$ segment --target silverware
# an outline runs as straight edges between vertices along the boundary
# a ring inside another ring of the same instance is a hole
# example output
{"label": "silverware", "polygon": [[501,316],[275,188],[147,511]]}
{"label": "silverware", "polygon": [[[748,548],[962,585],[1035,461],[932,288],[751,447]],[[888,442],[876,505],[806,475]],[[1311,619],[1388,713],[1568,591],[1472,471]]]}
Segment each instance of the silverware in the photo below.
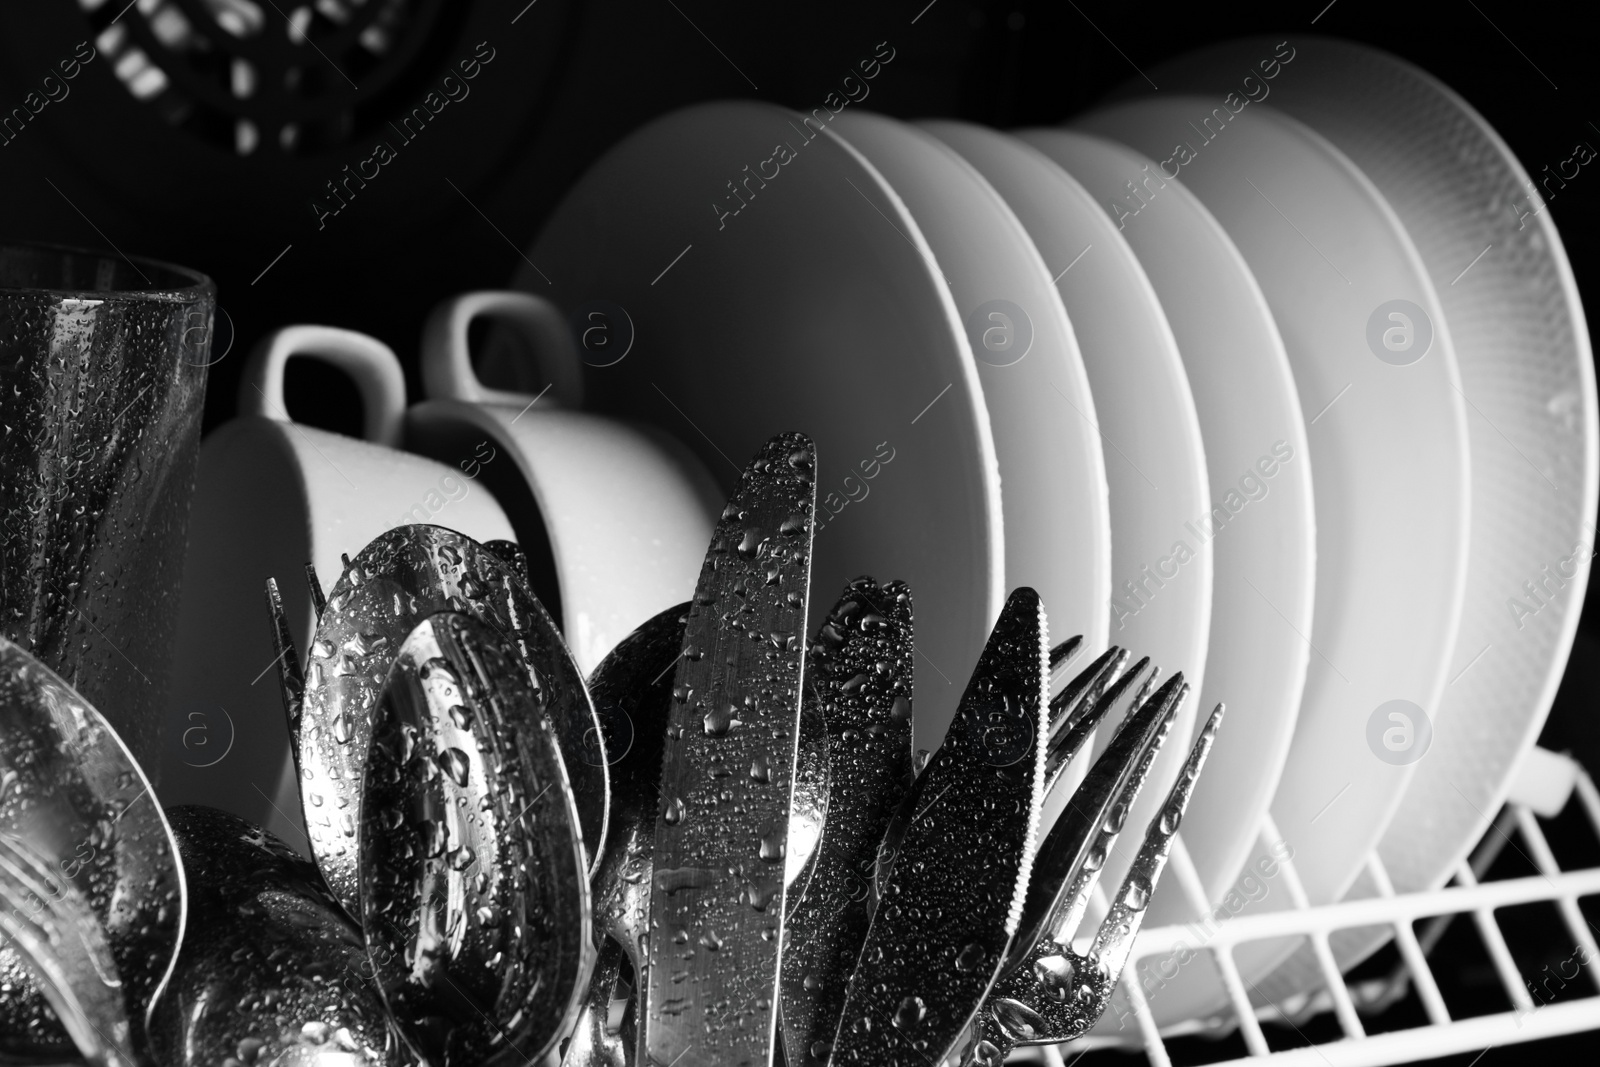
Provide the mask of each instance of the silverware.
{"label": "silverware", "polygon": [[561,1060],[562,1067],[630,1067],[637,1040],[634,981],[638,972],[628,961],[621,943],[608,936],[600,936],[597,960],[583,1005]]}
{"label": "silverware", "polygon": [[362,776],[376,701],[397,649],[418,621],[435,612],[447,610],[467,613],[505,637],[518,653],[520,668],[537,697],[532,709],[552,725],[575,798],[591,873],[600,861],[609,803],[604,734],[577,668],[553,622],[510,563],[466,536],[438,527],[405,525],[378,536],[350,561],[329,596],[307,654],[304,680],[298,679],[281,605],[269,588],[268,597],[300,781],[302,802],[313,855],[333,891],[352,915],[359,914],[356,823],[361,804]]}
{"label": "silverware", "polygon": [[849,988],[832,1045],[835,1064],[938,1063],[964,1030],[986,994],[1015,931],[1033,857],[1042,800],[1048,690],[1048,649],[1044,612],[1036,591],[1022,587],[1011,594],[981,655],[945,739],[903,801],[885,837],[879,863],[881,894]]}
{"label": "silverware", "polygon": [[789,1067],[826,1065],[852,970],[871,921],[870,884],[879,846],[890,820],[911,784],[913,615],[910,592],[902,582],[880,587],[872,578],[851,581],[821,627],[806,660],[806,707],[824,720],[830,768],[827,814],[807,885],[793,887],[785,923],[781,978],[783,1044]]}
{"label": "silverware", "polygon": [[778,967],[784,903],[784,867],[798,743],[815,491],[813,443],[801,434],[785,434],[768,441],[744,473],[739,488],[722,514],[697,585],[678,662],[661,774],[661,800],[655,827],[646,1011],[640,1063],[674,1064],[693,1054],[693,1062],[740,1067],[767,1067],[774,1053]]}
{"label": "silverware", "polygon": [[377,707],[367,759],[360,828],[361,923],[369,956],[389,1014],[411,1050],[426,1064],[520,1065],[540,1059],[568,1032],[580,1007],[594,958],[586,864],[574,800],[552,728],[542,716],[512,644],[467,615],[443,611],[420,622],[396,649]]}
{"label": "silverware", "polygon": [[132,1047],[133,1031],[115,963],[98,917],[77,887],[58,885],[55,870],[8,836],[0,835],[0,929],[7,945],[0,959],[0,980],[6,992],[0,1012],[5,1062],[83,1059],[96,1067],[137,1067]]}
{"label": "silverware", "polygon": [[299,1067],[398,1067],[408,1061],[388,1024],[360,932],[325,886],[316,866],[264,831],[230,814],[208,808],[179,806],[169,813],[190,885],[191,917],[177,967],[165,994],[153,1006],[151,1028],[156,1062],[166,1067],[215,1067],[228,1063],[293,1065]]}
{"label": "silverware", "polygon": [[[591,697],[601,722],[608,723],[607,750],[611,755],[612,808],[609,834],[601,867],[592,879],[598,959],[584,1007],[562,1062],[569,1067],[619,1067],[632,1062],[638,1046],[638,1020],[644,1016],[642,975],[645,969],[654,840],[662,757],[674,680],[673,669],[681,655],[690,604],[683,603],[648,620],[607,655],[588,680]],[[794,900],[812,867],[806,860],[816,852],[818,833],[825,822],[828,794],[826,725],[819,714],[802,716],[801,744],[793,804],[804,830],[791,833],[786,862],[786,886]]]}
{"label": "silverware", "polygon": [[[964,1062],[981,1067],[997,1067],[1017,1044],[1059,1043],[1085,1034],[1103,1014],[1125,966],[1194,785],[1212,745],[1225,708],[1219,703],[1208,719],[1159,812],[1147,828],[1138,853],[1085,954],[1071,948],[1103,863],[1188,690],[1179,672],[1131,714],[1091,772],[1057,827],[1068,824],[1042,846],[1036,872],[1052,871],[1041,877],[1042,892],[1028,900],[1030,909],[1052,896],[1043,934],[1023,952],[1015,953],[992,991],[981,1020],[982,1036]],[[1065,855],[1073,858],[1061,875],[1060,858]],[[1046,891],[1051,880],[1062,886],[1055,894]]]}
{"label": "silverware", "polygon": [[[43,987],[29,982],[0,999],[8,1026],[0,1043],[0,1056],[15,1052],[13,1039],[32,1044],[34,1054],[70,1052],[74,1039],[87,1057],[146,1056],[148,1007],[168,982],[185,928],[187,909],[184,880],[171,830],[140,767],[113,728],[80,694],[23,649],[0,637],[0,834],[5,838],[7,912],[32,966],[52,976]],[[0,973],[20,974],[24,967],[14,948],[0,946]],[[47,996],[56,1007],[57,1020],[41,1012]],[[105,1014],[115,1001],[120,1017]]]}
{"label": "silverware", "polygon": [[655,615],[616,646],[595,669],[589,681],[591,698],[601,722],[607,723],[612,804],[608,836],[601,864],[592,879],[596,938],[599,956],[582,1012],[562,1061],[564,1067],[628,1067],[639,1045],[643,974],[649,924],[649,894],[662,753],[674,680],[673,669],[681,654],[690,605],[686,602]]}

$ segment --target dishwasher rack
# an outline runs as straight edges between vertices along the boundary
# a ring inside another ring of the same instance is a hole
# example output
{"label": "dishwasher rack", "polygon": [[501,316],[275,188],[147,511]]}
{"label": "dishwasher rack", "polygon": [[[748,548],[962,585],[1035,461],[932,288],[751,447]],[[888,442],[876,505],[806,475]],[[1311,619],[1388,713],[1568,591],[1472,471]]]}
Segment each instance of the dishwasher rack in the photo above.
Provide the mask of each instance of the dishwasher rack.
{"label": "dishwasher rack", "polygon": [[[1541,823],[1577,803],[1596,843],[1600,845],[1600,793],[1586,770],[1572,758],[1535,748],[1524,758],[1510,796],[1489,829],[1446,886],[1427,892],[1396,894],[1376,856],[1365,872],[1378,895],[1319,906],[1310,905],[1290,859],[1280,863],[1291,907],[1281,911],[1240,914],[1218,924],[1205,944],[1190,951],[1208,954],[1231,1008],[1218,1015],[1158,1029],[1136,974],[1139,961],[1167,957],[1194,941],[1194,930],[1185,926],[1149,927],[1140,933],[1112,1007],[1136,1021],[1133,1035],[1091,1035],[1060,1045],[1018,1050],[1009,1061],[1062,1065],[1089,1051],[1104,1048],[1142,1049],[1152,1067],[1171,1067],[1169,1040],[1195,1035],[1242,1037],[1247,1055],[1207,1063],[1263,1067],[1378,1067],[1600,1029],[1600,946],[1578,903],[1581,898],[1600,897],[1600,866],[1562,868]],[[1470,918],[1491,962],[1509,1010],[1452,1018],[1428,959],[1450,922]],[[1319,989],[1272,1004],[1248,993],[1232,955],[1240,944],[1292,938],[1305,939],[1316,958],[1323,982]],[[1525,974],[1514,959],[1496,910],[1538,903],[1553,905],[1572,944],[1573,972]],[[1401,961],[1387,976],[1351,984],[1339,973],[1329,939],[1337,931],[1388,926]],[[1337,1020],[1339,1037],[1294,1048],[1271,1048],[1264,1027],[1278,1025],[1308,1041],[1299,1026],[1329,1012]],[[1425,1014],[1426,1024],[1369,1033],[1362,1016],[1373,1018],[1414,993]],[[1175,848],[1169,871],[1201,915],[1210,910],[1187,855]],[[1516,849],[1537,872],[1528,876],[1488,880],[1483,875],[1506,848]],[[1260,828],[1263,842],[1282,840],[1269,816]]]}

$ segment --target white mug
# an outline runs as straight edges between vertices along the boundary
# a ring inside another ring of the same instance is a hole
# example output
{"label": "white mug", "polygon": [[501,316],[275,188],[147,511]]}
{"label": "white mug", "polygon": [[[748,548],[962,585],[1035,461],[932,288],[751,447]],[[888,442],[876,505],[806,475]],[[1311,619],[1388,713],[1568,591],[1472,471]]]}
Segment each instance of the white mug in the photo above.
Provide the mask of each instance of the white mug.
{"label": "white mug", "polygon": [[[487,437],[508,460],[485,465],[482,474],[505,507],[526,552],[535,590],[560,620],[577,664],[587,674],[630,632],[658,612],[692,597],[724,494],[689,449],[659,431],[577,411],[582,401],[582,368],[572,335],[561,312],[547,300],[521,292],[479,291],[450,298],[433,310],[422,335],[422,371],[427,401],[412,407],[406,416],[406,447],[446,460],[461,456],[467,443]],[[477,316],[491,316],[526,339],[545,390],[527,395],[488,388],[476,377],[469,354],[468,327]]]}
{"label": "white mug", "polygon": [[[202,443],[183,579],[173,696],[165,728],[161,794],[164,803],[203,803],[235,812],[305,851],[306,843],[264,591],[268,576],[276,579],[303,668],[316,621],[303,568],[313,562],[325,597],[343,572],[342,555],[356,555],[373,537],[397,525],[428,523],[449,527],[481,541],[516,538],[496,499],[466,471],[398,450],[406,401],[403,372],[389,347],[365,334],[325,326],[301,325],[281,328],[258,344],[245,367],[239,393],[239,417],[216,430]],[[317,358],[346,372],[358,387],[364,405],[364,440],[293,423],[282,400],[285,364],[291,357]]]}

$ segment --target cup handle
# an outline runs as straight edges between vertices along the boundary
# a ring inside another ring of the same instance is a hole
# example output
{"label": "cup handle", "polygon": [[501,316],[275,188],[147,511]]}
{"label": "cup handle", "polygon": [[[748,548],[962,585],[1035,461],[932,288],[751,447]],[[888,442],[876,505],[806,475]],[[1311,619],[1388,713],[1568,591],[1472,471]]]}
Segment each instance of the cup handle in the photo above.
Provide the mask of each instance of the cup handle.
{"label": "cup handle", "polygon": [[403,371],[392,349],[374,337],[354,331],[320,325],[294,325],[278,329],[258,343],[244,369],[237,403],[241,414],[263,416],[280,421],[290,421],[284,402],[284,369],[289,358],[298,356],[318,358],[346,372],[355,381],[363,401],[365,439],[391,447],[399,447],[406,400]]}
{"label": "cup handle", "polygon": [[538,371],[548,386],[550,397],[570,410],[583,407],[583,377],[577,351],[564,316],[551,301],[525,292],[487,290],[466,293],[447,299],[435,307],[424,326],[422,338],[422,374],[425,394],[431,399],[451,399],[473,402],[497,402],[521,405],[529,399],[525,394],[487,388],[477,377],[471,363],[467,327],[478,315],[494,315],[514,325],[531,344]]}

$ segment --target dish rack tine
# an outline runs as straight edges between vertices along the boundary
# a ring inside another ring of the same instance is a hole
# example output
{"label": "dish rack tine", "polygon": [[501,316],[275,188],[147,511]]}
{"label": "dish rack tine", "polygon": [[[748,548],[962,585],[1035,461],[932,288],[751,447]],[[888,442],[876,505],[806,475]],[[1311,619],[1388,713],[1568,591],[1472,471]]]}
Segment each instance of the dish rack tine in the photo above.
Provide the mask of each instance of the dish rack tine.
{"label": "dish rack tine", "polygon": [[[1576,906],[1579,900],[1600,896],[1600,867],[1563,871],[1537,817],[1551,814],[1513,801],[1505,804],[1468,859],[1461,861],[1450,884],[1440,889],[1397,893],[1380,858],[1367,863],[1378,894],[1322,906],[1310,906],[1291,857],[1282,857],[1282,836],[1268,814],[1260,822],[1260,846],[1280,857],[1278,873],[1291,906],[1286,910],[1245,914],[1214,930],[1201,948],[1215,961],[1218,981],[1232,1010],[1167,1026],[1158,1024],[1145,988],[1138,979],[1140,961],[1161,957],[1194,934],[1190,926],[1145,928],[1129,952],[1124,974],[1136,977],[1120,985],[1112,1001],[1125,1027],[1121,1035],[1089,1034],[1055,1048],[1070,1061],[1081,1050],[1139,1042],[1154,1067],[1170,1067],[1171,1055],[1164,1042],[1173,1035],[1216,1032],[1236,1024],[1246,1050],[1243,1058],[1227,1061],[1236,1067],[1263,1063],[1291,1067],[1379,1067],[1502,1045],[1600,1029],[1600,992],[1558,1001],[1544,996],[1525,980],[1509,950],[1495,911],[1538,902],[1556,903],[1579,953],[1595,958],[1595,933]],[[1509,1011],[1452,1019],[1428,959],[1451,915],[1470,914],[1511,1005]],[[1306,938],[1317,952],[1326,988],[1320,986],[1295,999],[1293,1010],[1250,1004],[1250,987],[1238,970],[1234,952],[1241,944]],[[1266,1021],[1290,1022],[1318,1013],[1353,1014],[1356,998],[1368,1009],[1392,1004],[1405,997],[1408,975],[1428,1022],[1370,1035],[1340,1019],[1343,1039],[1274,1051],[1263,1033]],[[1392,927],[1401,959],[1381,993],[1354,998],[1332,960],[1329,939],[1335,930]],[[1507,843],[1525,854],[1538,873],[1503,880],[1479,881]],[[1600,794],[1587,772],[1577,767],[1572,788],[1594,834],[1600,839]],[[1182,890],[1203,896],[1186,855],[1176,846],[1170,859]],[[1136,1023],[1136,1034],[1125,1029],[1129,1013]],[[1346,1010],[1338,1004],[1340,990],[1351,1002]]]}
{"label": "dish rack tine", "polygon": [[[1450,1022],[1450,1016],[1425,955],[1410,921],[1401,918],[1394,926],[1397,947],[1430,1022],[1441,1025]],[[1368,859],[1368,868],[1381,896],[1385,898],[1395,898],[1393,884],[1378,853],[1374,851]]]}
{"label": "dish rack tine", "polygon": [[[1522,837],[1532,853],[1532,858],[1541,874],[1547,877],[1553,877],[1562,873],[1553,853],[1532,811],[1523,804],[1511,804]],[[1563,893],[1556,902],[1570,934],[1591,960],[1600,961],[1600,949],[1586,920],[1579,909],[1576,896]],[[1590,978],[1600,992],[1600,978],[1596,978],[1591,969]]]}

